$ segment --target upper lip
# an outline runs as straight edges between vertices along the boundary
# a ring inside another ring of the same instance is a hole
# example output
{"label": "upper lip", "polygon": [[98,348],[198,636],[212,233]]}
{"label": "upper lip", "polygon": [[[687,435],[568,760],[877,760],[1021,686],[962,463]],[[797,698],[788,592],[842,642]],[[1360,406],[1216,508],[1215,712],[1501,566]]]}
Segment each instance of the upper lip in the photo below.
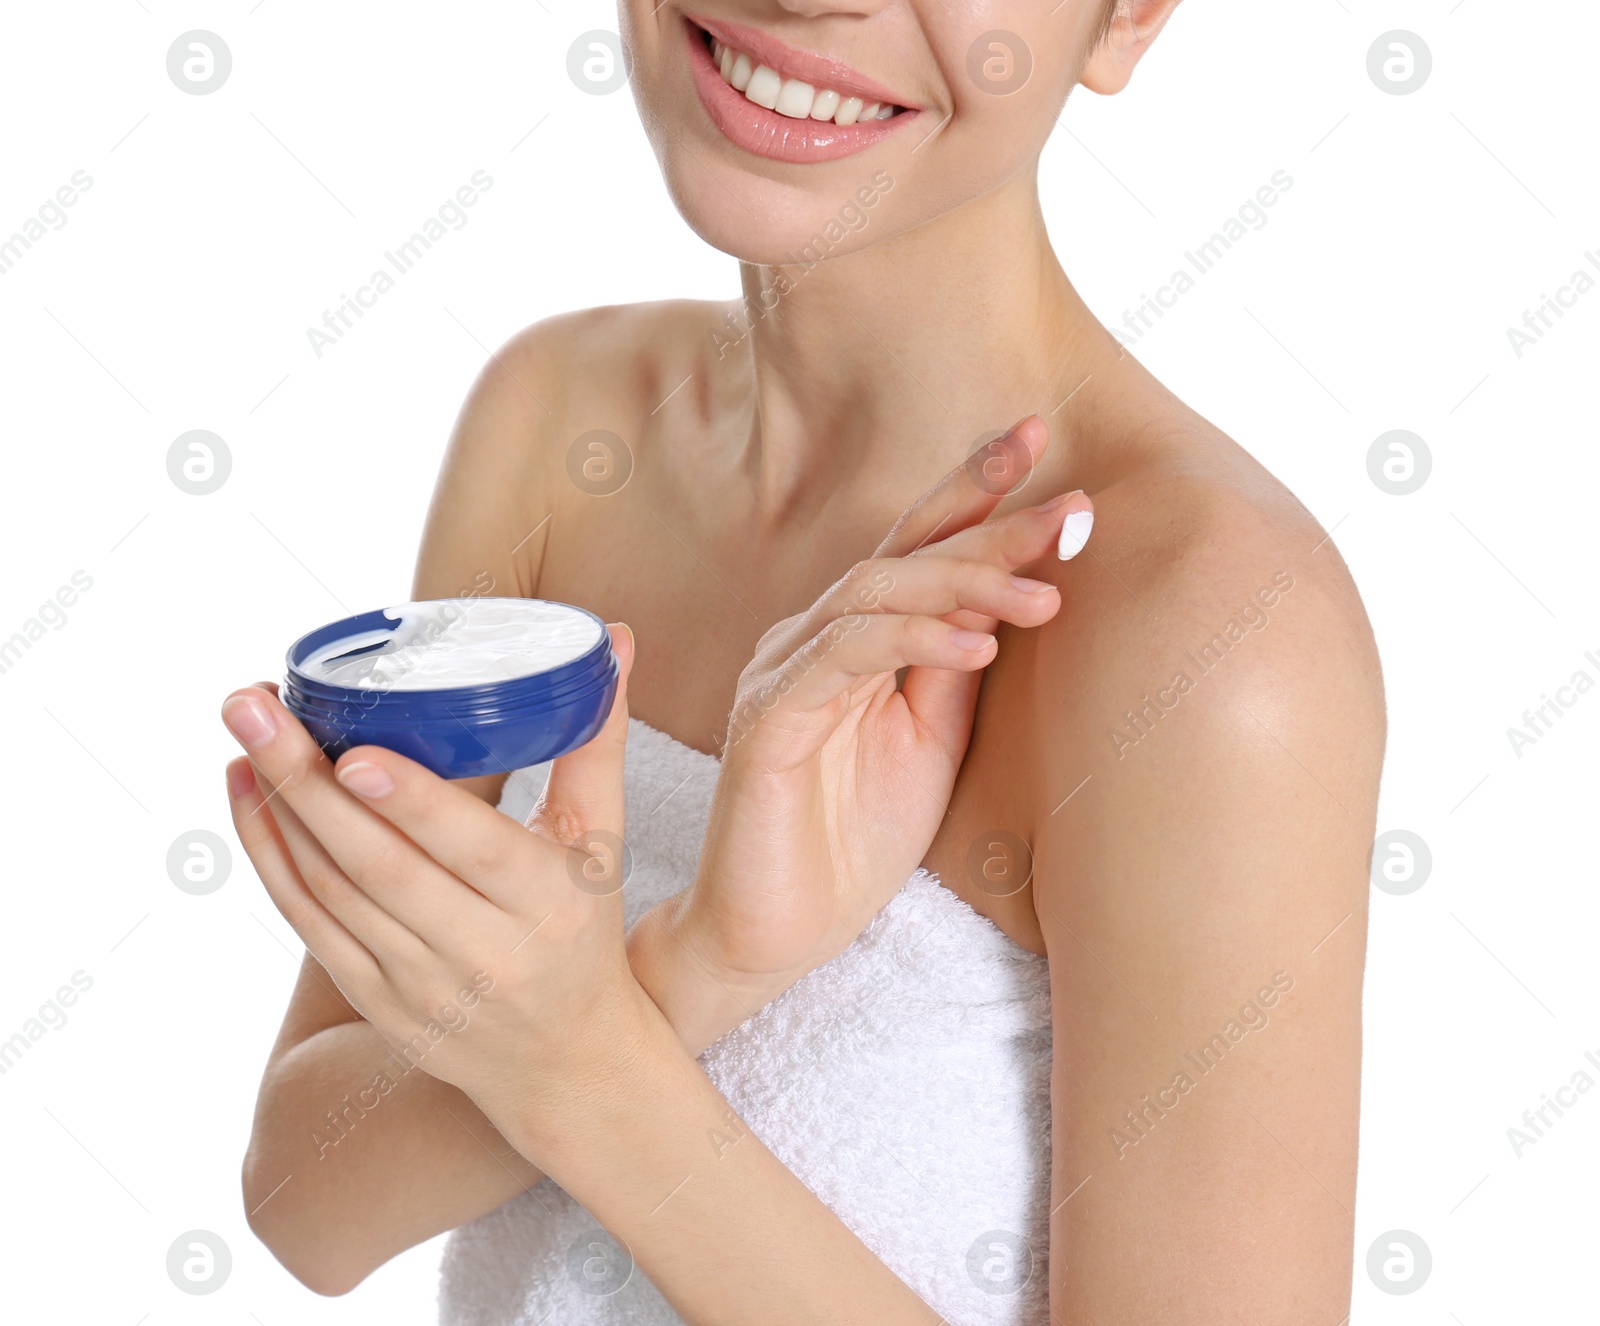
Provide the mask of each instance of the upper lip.
{"label": "upper lip", "polygon": [[735,23],[687,14],[689,21],[708,32],[724,44],[748,54],[758,62],[774,69],[781,77],[797,79],[819,88],[830,88],[844,95],[860,97],[863,101],[893,104],[908,110],[916,109],[900,96],[865,76],[841,61],[795,48],[760,30]]}

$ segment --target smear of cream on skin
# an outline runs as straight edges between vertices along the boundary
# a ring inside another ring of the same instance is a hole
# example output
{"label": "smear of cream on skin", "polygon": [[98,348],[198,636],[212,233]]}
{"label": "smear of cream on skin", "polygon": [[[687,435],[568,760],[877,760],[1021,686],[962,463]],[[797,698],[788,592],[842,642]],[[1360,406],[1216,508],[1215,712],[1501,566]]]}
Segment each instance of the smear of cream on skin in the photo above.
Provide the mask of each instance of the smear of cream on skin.
{"label": "smear of cream on skin", "polygon": [[[343,638],[322,648],[297,666],[306,677],[334,685],[361,689],[424,690],[506,681],[543,672],[575,660],[599,644],[604,627],[590,616],[566,605],[538,600],[456,598],[396,605],[384,609],[384,616],[400,621],[394,631],[376,630]],[[339,656],[382,640],[386,648],[344,659]]]}
{"label": "smear of cream on skin", "polygon": [[1068,560],[1076,556],[1086,545],[1093,525],[1094,514],[1091,508],[1068,513],[1063,523],[1058,542],[1058,559]]}

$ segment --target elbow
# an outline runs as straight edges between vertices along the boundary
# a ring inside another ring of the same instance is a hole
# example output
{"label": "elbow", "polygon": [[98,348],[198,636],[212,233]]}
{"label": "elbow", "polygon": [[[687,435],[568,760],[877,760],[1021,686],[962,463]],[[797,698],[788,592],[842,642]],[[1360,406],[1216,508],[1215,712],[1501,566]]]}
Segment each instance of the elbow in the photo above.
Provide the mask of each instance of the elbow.
{"label": "elbow", "polygon": [[252,1155],[247,1155],[242,1170],[241,1183],[247,1222],[251,1231],[297,1281],[321,1297],[340,1297],[354,1290],[375,1267],[359,1265],[345,1248],[314,1221],[314,1214],[295,1202],[289,1190],[292,1186],[292,1175],[287,1179],[280,1173],[270,1178]]}

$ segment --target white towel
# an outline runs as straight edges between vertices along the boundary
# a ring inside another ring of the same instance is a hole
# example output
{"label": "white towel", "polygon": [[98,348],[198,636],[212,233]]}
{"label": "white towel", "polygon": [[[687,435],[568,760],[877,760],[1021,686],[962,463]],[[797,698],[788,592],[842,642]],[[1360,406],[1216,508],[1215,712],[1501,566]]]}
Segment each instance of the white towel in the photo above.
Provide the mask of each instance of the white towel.
{"label": "white towel", "polygon": [[[748,1127],[905,1282],[954,1326],[1035,1324],[1046,1319],[1051,1051],[1046,960],[1023,950],[923,869],[917,871],[851,947],[707,1049],[699,1062]],[[614,1240],[564,1191],[547,1179],[498,1210],[452,1233],[445,1247],[439,1301],[441,1326],[665,1326],[683,1322]],[[626,765],[626,839],[634,857],[623,900],[628,924],[692,880],[719,767],[717,760],[631,719]],[[499,808],[524,819],[549,771],[543,764],[510,778]]]}

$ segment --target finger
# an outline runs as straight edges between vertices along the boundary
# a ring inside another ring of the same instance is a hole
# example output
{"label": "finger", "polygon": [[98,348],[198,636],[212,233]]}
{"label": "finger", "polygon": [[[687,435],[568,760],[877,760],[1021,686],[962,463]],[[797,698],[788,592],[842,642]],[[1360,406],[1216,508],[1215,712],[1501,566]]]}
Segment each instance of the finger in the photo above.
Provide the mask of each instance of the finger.
{"label": "finger", "polygon": [[943,615],[942,619],[952,625],[993,635],[999,623],[997,618],[989,617],[974,611],[957,610]]}
{"label": "finger", "polygon": [[[390,965],[427,947],[419,933],[382,906],[353,881],[282,796],[273,796],[268,786],[266,803],[254,814],[272,820],[294,867],[314,897],[384,964]],[[258,784],[265,782],[257,773]]]}
{"label": "finger", "polygon": [[[1060,529],[1053,539],[1059,560],[1067,560],[1083,549],[1093,523],[1093,504],[1082,492],[1076,492],[954,536],[896,564],[905,568],[925,560],[945,560],[945,554],[959,548],[971,554],[992,556],[1002,567],[1022,567],[1045,553],[1038,546],[1037,518],[1044,514],[1049,522],[1059,521]],[[959,763],[969,743],[982,674],[912,666],[901,681],[900,692],[917,723]],[[965,609],[943,615],[945,623],[982,632],[992,632],[999,622]],[[1060,606],[1059,595],[1039,593],[1039,598],[1049,600],[1051,617]],[[1034,624],[1010,615],[1004,618],[1017,625]]]}
{"label": "finger", "polygon": [[902,516],[878,548],[875,557],[902,557],[935,539],[941,539],[984,520],[1006,495],[1025,483],[1049,442],[1048,428],[1040,417],[1032,414],[999,438],[977,451],[911,506]]}
{"label": "finger", "polygon": [[1010,567],[1037,559],[1037,546],[1054,543],[1058,516],[1032,520],[1017,539],[995,539],[977,550],[990,560],[924,555],[867,564],[859,585],[871,587],[871,593],[853,593],[845,601],[859,605],[858,612],[889,615],[943,615],[965,609],[986,618],[1007,621],[1020,626],[1036,626],[1047,620],[1060,608],[1060,592],[1049,582],[1011,574]]}
{"label": "finger", "polygon": [[462,880],[504,912],[524,912],[539,840],[517,821],[451,781],[440,778],[408,757],[381,747],[366,745],[344,751],[333,768],[338,783],[450,874]]}
{"label": "finger", "polygon": [[631,628],[623,624],[608,624],[620,672],[616,693],[605,726],[590,742],[553,762],[545,789],[529,820],[529,826],[543,831],[561,843],[581,844],[584,834],[601,829],[620,838],[624,828],[623,767],[628,724],[627,683],[634,660],[635,644]]}
{"label": "finger", "polygon": [[925,547],[905,558],[872,558],[853,567],[806,611],[777,625],[762,638],[756,656],[764,669],[774,669],[836,618],[857,613],[888,610],[906,613],[945,611],[908,602],[884,608],[899,582],[917,583],[915,561],[935,557],[984,561],[1008,571],[1045,557],[1061,540],[1066,521],[1082,521],[1084,517],[1074,513],[1087,510],[1092,520],[1092,502],[1081,492],[1054,497],[1045,503],[982,524]]}
{"label": "finger", "polygon": [[765,712],[813,713],[832,702],[863,678],[875,678],[910,666],[966,672],[982,670],[996,655],[997,643],[993,635],[958,627],[934,617],[863,615],[834,623],[795,655],[774,682],[775,703],[759,707]]}
{"label": "finger", "polygon": [[984,674],[981,670],[967,672],[925,667],[912,667],[907,672],[900,689],[901,695],[917,724],[950,758],[952,768],[957,768],[964,757],[972,729],[979,694]]}
{"label": "finger", "polygon": [[970,559],[1013,570],[1048,557],[1052,560],[1068,560],[1080,553],[1087,542],[1093,523],[1093,501],[1080,490],[1054,497],[1047,502],[965,530],[920,549],[906,560],[930,557]]}
{"label": "finger", "polygon": [[371,950],[356,939],[308,887],[283,838],[246,757],[240,757],[229,763],[226,772],[229,802],[236,833],[272,901],[315,958],[331,973],[358,981],[376,976],[378,964]]}
{"label": "finger", "polygon": [[[472,905],[487,907],[486,901],[338,784],[330,762],[303,726],[275,697],[251,687],[230,694],[223,707],[224,721],[245,748],[274,805],[290,809],[306,832],[301,842],[285,824],[284,833],[313,888],[327,888],[322,900],[354,934],[382,933],[360,895],[426,943]],[[340,887],[341,878],[355,886],[355,893]]]}

